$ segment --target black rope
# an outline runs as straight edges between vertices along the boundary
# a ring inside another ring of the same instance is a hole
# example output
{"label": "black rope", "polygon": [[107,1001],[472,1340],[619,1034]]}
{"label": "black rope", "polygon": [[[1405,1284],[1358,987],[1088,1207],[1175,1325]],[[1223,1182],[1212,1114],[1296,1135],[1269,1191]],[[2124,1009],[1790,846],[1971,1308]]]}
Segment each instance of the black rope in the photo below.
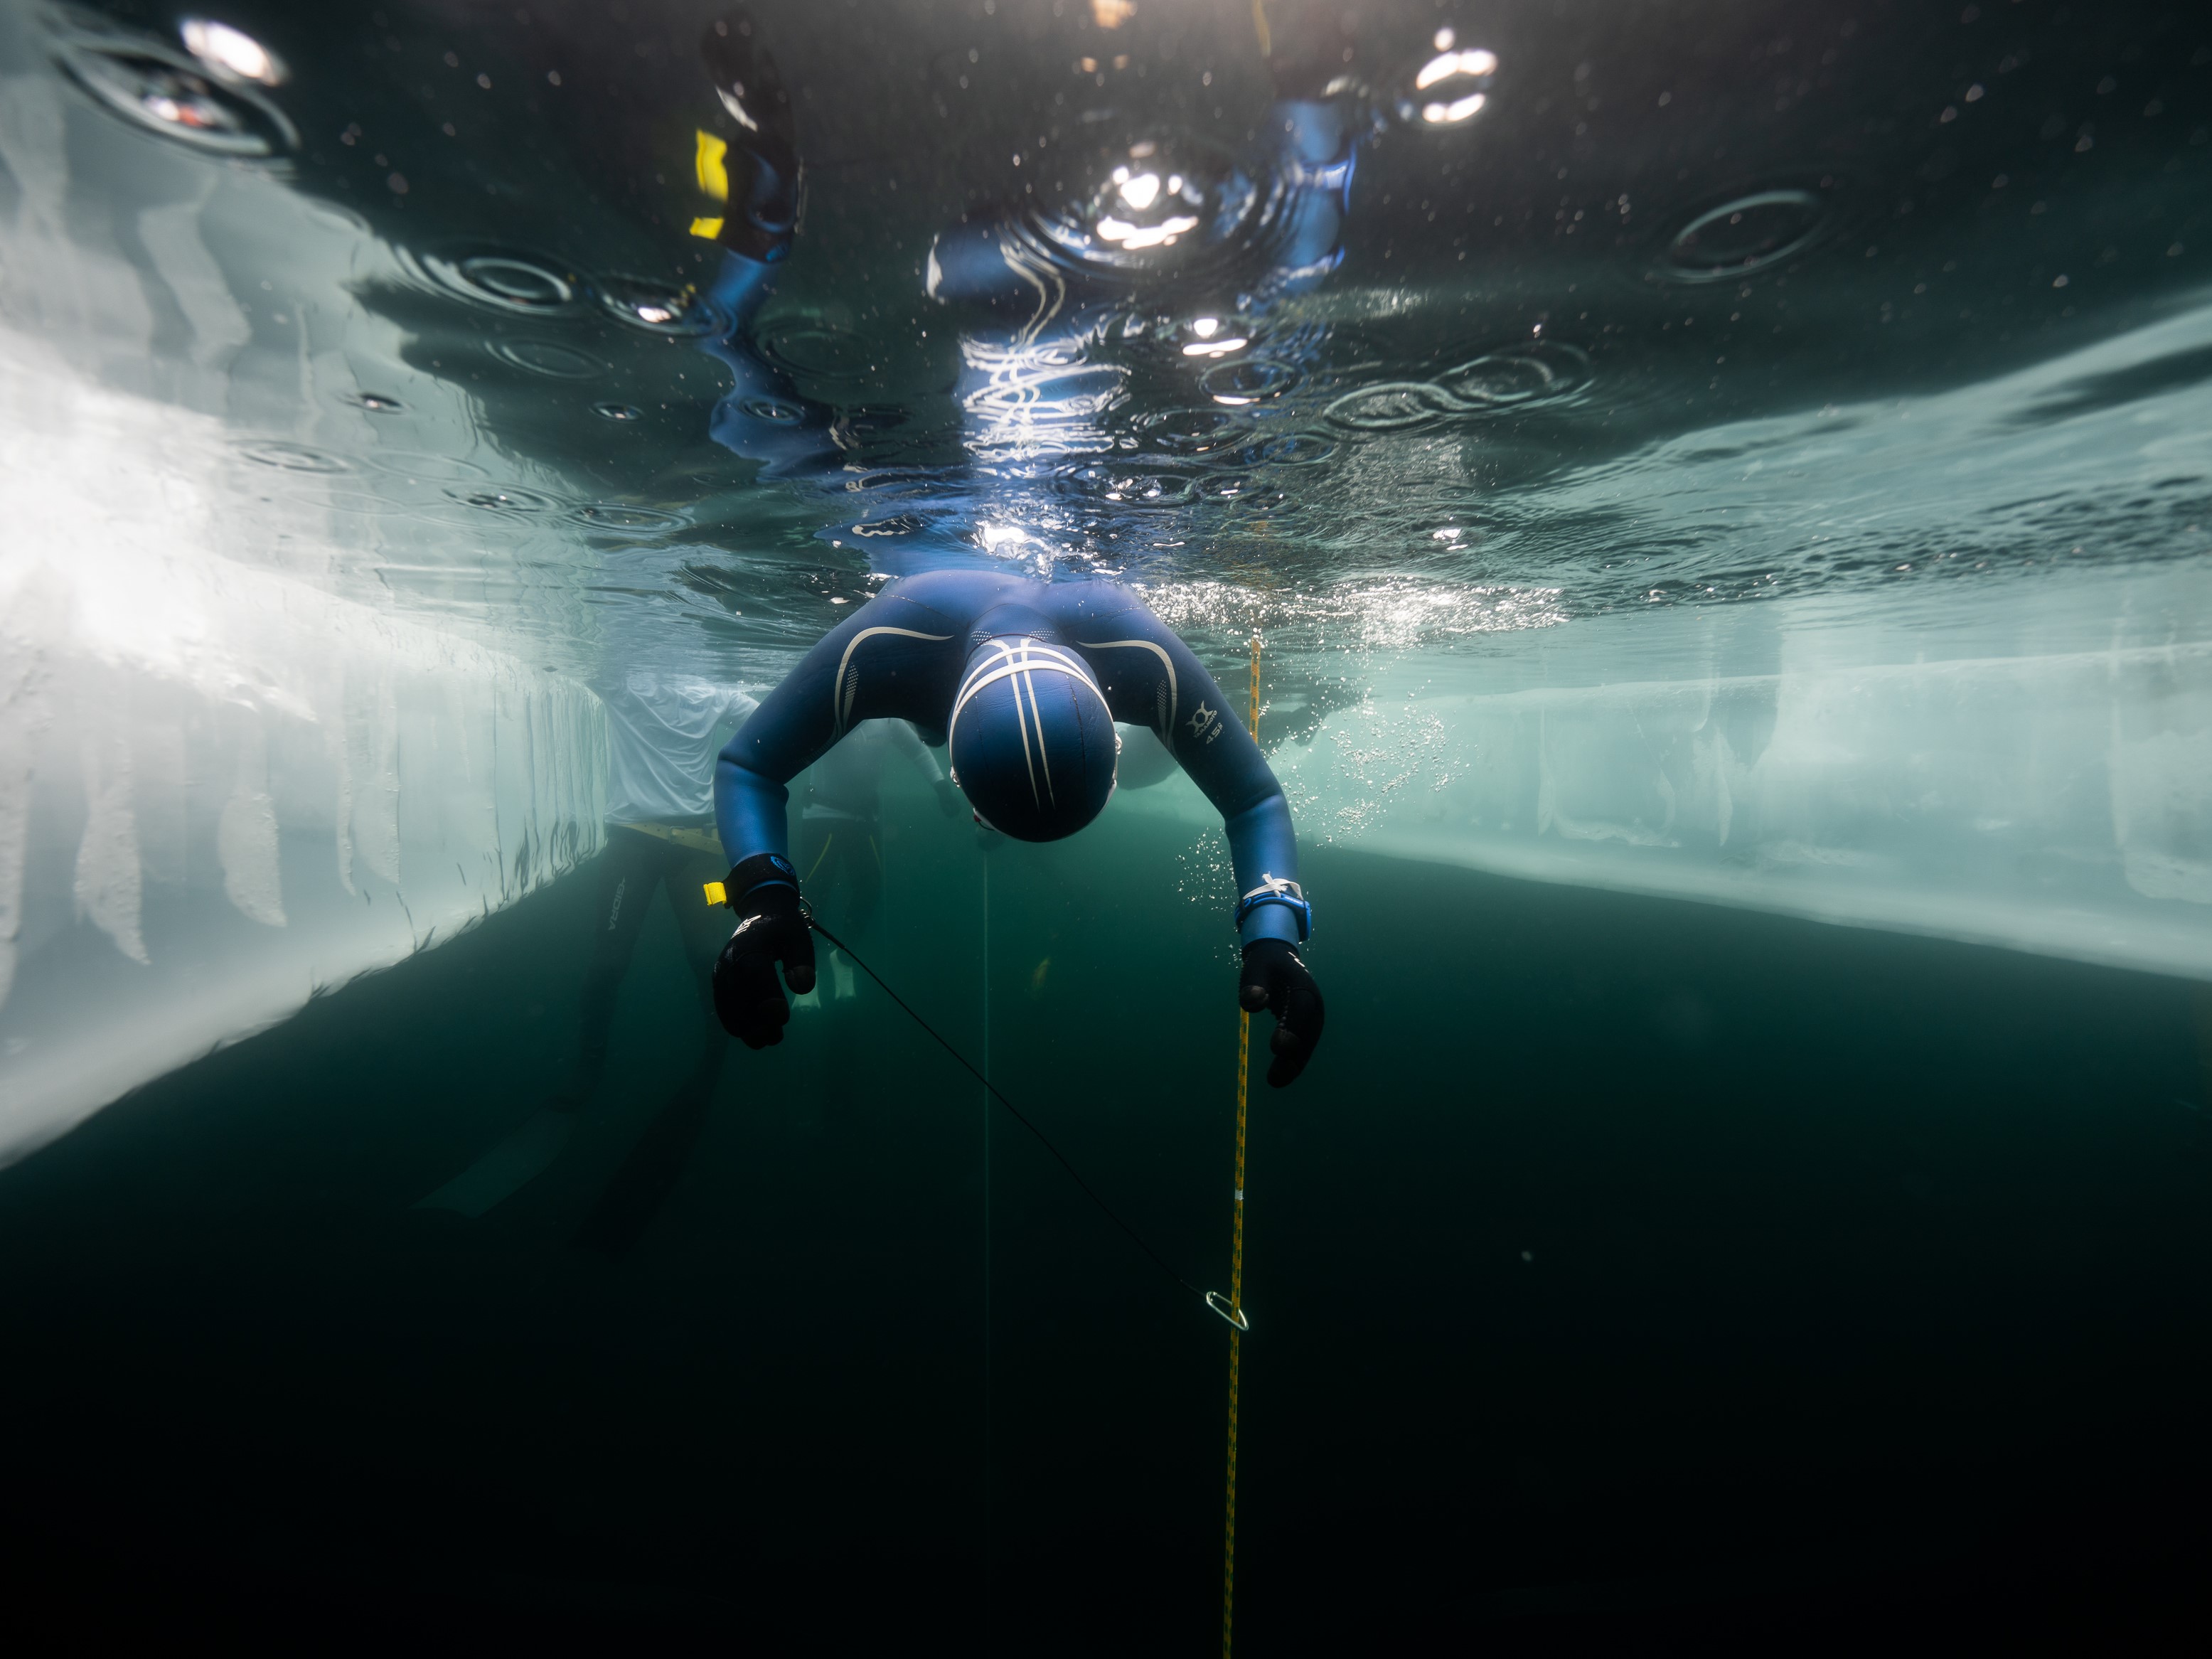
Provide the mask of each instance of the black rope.
{"label": "black rope", "polygon": [[971,1075],[1050,1153],[1084,1194],[1158,1267],[1186,1291],[1212,1305],[1206,1294],[1176,1271],[1132,1225],[1121,1218],[1087,1182],[1054,1143],[988,1079],[847,945],[815,918],[809,908],[806,916],[809,925],[835,948],[843,952]]}

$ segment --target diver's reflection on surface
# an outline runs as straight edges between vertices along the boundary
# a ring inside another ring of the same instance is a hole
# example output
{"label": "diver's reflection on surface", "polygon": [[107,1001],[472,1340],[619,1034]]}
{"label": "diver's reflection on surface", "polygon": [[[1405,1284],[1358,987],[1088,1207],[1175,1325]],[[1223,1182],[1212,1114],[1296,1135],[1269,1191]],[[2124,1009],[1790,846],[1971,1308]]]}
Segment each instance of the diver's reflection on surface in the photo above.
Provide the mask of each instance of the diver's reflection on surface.
{"label": "diver's reflection on surface", "polygon": [[[1051,210],[1021,206],[945,228],[933,240],[922,280],[928,297],[963,313],[956,399],[969,498],[954,539],[922,549],[879,543],[871,551],[880,572],[895,575],[983,557],[1035,556],[1038,538],[988,526],[1042,521],[1052,514],[1029,498],[1066,457],[1112,454],[1116,441],[1104,418],[1126,399],[1129,369],[1098,350],[1109,330],[1154,307],[1190,313],[1157,331],[1183,340],[1179,371],[1194,380],[1249,348],[1261,322],[1279,301],[1311,291],[1338,264],[1358,142],[1375,127],[1370,92],[1342,70],[1353,56],[1330,28],[1312,27],[1268,58],[1275,94],[1253,155],[1235,158],[1205,144],[1152,133],[1100,144],[1084,164],[1096,177],[1069,203]],[[708,295],[732,324],[727,333],[701,343],[733,377],[711,417],[713,440],[775,477],[827,476],[844,465],[834,410],[805,398],[747,337],[797,232],[796,222],[751,219],[741,238],[713,221],[723,248]],[[796,176],[798,154],[787,101],[763,112],[726,149],[752,179]],[[772,57],[750,27],[706,37],[719,79],[780,87]],[[1235,404],[1249,398],[1212,398],[1193,385],[1192,402]]]}

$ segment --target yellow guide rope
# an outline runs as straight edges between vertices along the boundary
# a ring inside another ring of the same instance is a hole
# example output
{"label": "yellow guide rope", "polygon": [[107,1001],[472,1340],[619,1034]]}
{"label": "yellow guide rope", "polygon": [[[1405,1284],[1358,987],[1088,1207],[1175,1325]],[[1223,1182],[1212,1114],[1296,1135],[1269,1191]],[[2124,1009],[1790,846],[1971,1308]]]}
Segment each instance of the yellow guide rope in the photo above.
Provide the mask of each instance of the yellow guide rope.
{"label": "yellow guide rope", "polygon": [[[1232,1256],[1228,1301],[1237,1317],[1232,1319],[1229,1363],[1222,1633],[1223,1659],[1229,1659],[1232,1647],[1234,1592],[1239,1382],[1243,1318],[1241,1303],[1247,1137],[1247,1115],[1250,1014],[1240,1008],[1232,1215]],[[1257,739],[1261,641],[1256,632],[1251,641],[1249,726]]]}

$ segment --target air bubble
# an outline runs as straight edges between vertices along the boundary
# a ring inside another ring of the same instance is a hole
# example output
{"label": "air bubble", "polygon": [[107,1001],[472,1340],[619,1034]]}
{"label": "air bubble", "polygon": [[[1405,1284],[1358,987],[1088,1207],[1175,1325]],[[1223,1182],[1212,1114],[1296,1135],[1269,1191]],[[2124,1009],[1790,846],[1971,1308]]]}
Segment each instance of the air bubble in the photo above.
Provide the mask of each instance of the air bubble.
{"label": "air bubble", "polygon": [[1826,204],[1814,192],[1800,187],[1766,190],[1739,198],[1698,214],[1674,234],[1668,245],[1664,275],[1678,282],[1699,283],[1729,280],[1773,265],[1807,249],[1819,238],[1829,216]]}
{"label": "air bubble", "polygon": [[297,131],[276,106],[241,84],[212,76],[204,65],[159,38],[112,26],[90,13],[73,9],[49,14],[50,46],[57,62],[69,78],[104,108],[137,126],[198,150],[233,159],[266,158],[288,153],[298,148]]}
{"label": "air bubble", "polygon": [[619,422],[633,422],[642,418],[641,411],[633,405],[611,401],[595,403],[592,407],[592,412],[604,419]]}
{"label": "air bubble", "polygon": [[598,284],[600,303],[622,322],[650,332],[672,337],[698,337],[727,331],[727,320],[715,306],[696,293],[641,278],[618,276],[602,278]]}
{"label": "air bubble", "polygon": [[1442,418],[1504,412],[1567,402],[1586,387],[1590,379],[1589,358],[1579,348],[1541,340],[1486,354],[1446,371],[1434,381],[1385,382],[1343,394],[1324,411],[1334,424],[1364,431],[1402,431]]}
{"label": "air bubble", "polygon": [[1456,411],[1454,401],[1440,389],[1426,382],[1405,381],[1378,384],[1347,393],[1333,401],[1325,410],[1326,417],[1341,426],[1364,431],[1390,431],[1407,429]]}
{"label": "air bubble", "polygon": [[738,406],[741,412],[753,418],[779,424],[794,424],[803,420],[804,411],[794,404],[779,400],[756,398],[741,400]]}
{"label": "air bubble", "polygon": [[1130,464],[1105,461],[1081,465],[1068,469],[1061,475],[1091,494],[1124,507],[1160,507],[1186,505],[1194,499],[1199,480],[1186,475]]}
{"label": "air bubble", "polygon": [[1471,412],[1490,407],[1522,406],[1538,402],[1557,402],[1581,390],[1590,378],[1588,357],[1576,348],[1552,341],[1483,356],[1445,372],[1435,382],[1439,392]]}
{"label": "air bubble", "polygon": [[1474,404],[1519,403],[1542,396],[1551,389],[1554,378],[1544,364],[1530,358],[1498,356],[1480,358],[1455,368],[1439,379],[1438,386],[1455,401]]}
{"label": "air bubble", "polygon": [[237,444],[236,450],[242,458],[256,464],[289,471],[319,474],[337,474],[351,471],[350,464],[341,456],[300,444],[283,441],[250,440]]}
{"label": "air bubble", "polygon": [[1200,377],[1200,385],[1210,395],[1238,404],[1279,397],[1296,389],[1304,378],[1300,371],[1291,365],[1263,357],[1218,364],[1210,368]]}
{"label": "air bubble", "polygon": [[654,509],[593,502],[576,508],[571,517],[590,528],[620,533],[642,534],[683,528],[686,521],[676,514]]}
{"label": "air bubble", "polygon": [[458,271],[473,288],[509,305],[527,309],[550,309],[567,305],[575,298],[574,287],[560,275],[526,260],[507,256],[476,256],[460,262]]}
{"label": "air bubble", "polygon": [[1232,453],[1252,438],[1255,430],[1249,421],[1218,409],[1169,409],[1139,416],[1132,422],[1147,443],[1191,459],[1217,458]]}
{"label": "air bubble", "polygon": [[549,378],[578,380],[594,378],[605,372],[607,365],[590,354],[561,343],[532,339],[514,340],[496,339],[488,343],[487,349],[493,356],[519,369]]}
{"label": "air bubble", "polygon": [[509,515],[537,514],[556,508],[562,504],[555,497],[517,486],[454,486],[444,491],[450,499],[469,507]]}
{"label": "air bubble", "polygon": [[1326,460],[1335,453],[1338,446],[1334,440],[1322,434],[1310,432],[1291,432],[1270,440],[1261,449],[1261,459],[1267,463],[1287,465],[1313,465]]}
{"label": "air bubble", "polygon": [[511,249],[481,249],[474,251],[434,251],[414,253],[413,263],[432,283],[451,294],[505,311],[537,315],[564,314],[577,308],[583,284],[546,256]]}
{"label": "air bubble", "polygon": [[857,380],[876,369],[875,349],[864,337],[810,322],[796,322],[767,331],[761,343],[761,349],[772,363],[787,373],[810,380]]}
{"label": "air bubble", "polygon": [[399,399],[383,394],[360,392],[349,399],[358,407],[370,413],[391,413],[404,412],[405,406]]}

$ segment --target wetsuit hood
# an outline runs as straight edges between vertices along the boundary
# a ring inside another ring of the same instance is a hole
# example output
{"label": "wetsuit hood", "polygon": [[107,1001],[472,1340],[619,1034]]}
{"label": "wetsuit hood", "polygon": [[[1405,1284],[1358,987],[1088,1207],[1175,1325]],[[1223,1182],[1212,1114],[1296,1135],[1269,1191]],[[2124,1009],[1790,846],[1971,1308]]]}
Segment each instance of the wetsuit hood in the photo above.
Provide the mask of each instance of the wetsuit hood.
{"label": "wetsuit hood", "polygon": [[1073,651],[1030,635],[999,636],[981,641],[968,659],[948,724],[948,750],[953,776],[981,818],[994,828],[1023,841],[1058,840],[1086,826],[1103,809],[1115,786],[1118,740],[1108,705],[1088,665]]}

